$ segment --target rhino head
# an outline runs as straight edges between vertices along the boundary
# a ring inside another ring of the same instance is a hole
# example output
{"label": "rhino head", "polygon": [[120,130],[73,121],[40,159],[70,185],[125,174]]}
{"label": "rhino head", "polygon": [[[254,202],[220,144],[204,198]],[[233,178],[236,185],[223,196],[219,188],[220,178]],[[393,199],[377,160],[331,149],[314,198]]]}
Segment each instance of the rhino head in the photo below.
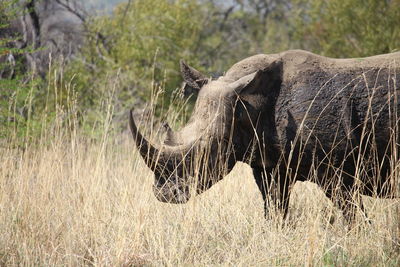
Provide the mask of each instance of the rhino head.
{"label": "rhino head", "polygon": [[[151,144],[139,131],[132,116],[132,110],[130,116],[130,128],[137,147],[142,157],[148,166],[155,174],[155,181],[153,188],[155,195],[159,201],[171,203],[186,203],[194,193],[200,194],[222,179],[233,167],[237,161],[243,161],[246,154],[244,150],[248,150],[255,131],[251,125],[257,121],[259,110],[251,106],[249,110],[242,100],[242,96],[254,94],[258,94],[258,90],[262,87],[263,81],[268,71],[262,70],[256,70],[237,79],[222,76],[216,80],[209,79],[196,70],[181,61],[181,71],[186,84],[198,93],[197,98],[193,112],[187,124],[176,133],[169,128],[166,140],[161,144]],[[239,134],[246,131],[247,139]],[[245,124],[248,129],[242,129]]]}

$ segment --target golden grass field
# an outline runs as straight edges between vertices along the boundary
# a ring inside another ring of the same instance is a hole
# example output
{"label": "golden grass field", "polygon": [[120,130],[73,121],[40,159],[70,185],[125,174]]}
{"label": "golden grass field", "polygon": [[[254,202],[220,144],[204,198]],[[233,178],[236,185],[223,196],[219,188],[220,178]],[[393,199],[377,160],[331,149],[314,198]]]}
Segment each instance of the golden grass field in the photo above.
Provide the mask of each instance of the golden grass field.
{"label": "golden grass field", "polygon": [[193,198],[185,205],[159,203],[152,194],[153,175],[138,155],[128,133],[116,141],[104,134],[103,142],[89,144],[77,136],[66,141],[61,134],[46,145],[31,147],[27,145],[25,151],[2,147],[0,154],[0,265],[49,266],[76,266],[80,265],[113,266],[211,266],[219,265],[254,266],[398,266],[400,262],[400,227],[399,200],[380,200],[364,197],[371,224],[358,220],[358,226],[349,230],[341,215],[324,196],[321,190],[311,183],[298,183],[294,186],[289,215],[291,223],[283,222],[280,216],[276,214],[269,220],[264,219],[262,199],[248,165],[238,164],[227,177],[202,195]]}

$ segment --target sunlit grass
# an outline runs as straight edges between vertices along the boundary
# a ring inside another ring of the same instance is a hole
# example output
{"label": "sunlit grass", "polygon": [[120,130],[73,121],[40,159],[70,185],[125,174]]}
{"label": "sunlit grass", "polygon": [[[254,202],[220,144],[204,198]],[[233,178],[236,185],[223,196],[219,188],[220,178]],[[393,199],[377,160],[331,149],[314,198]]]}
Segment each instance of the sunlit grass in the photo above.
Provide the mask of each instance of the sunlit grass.
{"label": "sunlit grass", "polygon": [[[282,221],[276,214],[268,221],[263,218],[262,200],[248,165],[238,164],[230,175],[207,192],[190,200],[186,205],[163,204],[157,201],[152,192],[153,175],[135,152],[128,135],[121,145],[107,139],[105,145],[92,144],[59,141],[44,147],[27,149],[23,152],[10,149],[1,149],[0,179],[0,262],[5,265],[124,265],[212,265],[216,264],[239,265],[344,265],[385,264],[395,266],[399,263],[399,204],[397,200],[385,200],[367,199],[367,210],[372,220],[371,224],[361,223],[357,229],[349,231],[340,214],[312,183],[297,183],[291,200],[290,215],[291,224]],[[336,218],[331,226],[332,217]]]}

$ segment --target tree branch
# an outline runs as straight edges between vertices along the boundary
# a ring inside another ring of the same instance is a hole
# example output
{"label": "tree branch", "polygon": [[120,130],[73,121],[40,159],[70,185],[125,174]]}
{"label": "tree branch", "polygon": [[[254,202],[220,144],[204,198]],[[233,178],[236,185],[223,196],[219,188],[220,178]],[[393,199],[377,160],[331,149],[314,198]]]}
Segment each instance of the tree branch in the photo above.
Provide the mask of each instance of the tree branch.
{"label": "tree branch", "polygon": [[78,12],[76,7],[76,3],[74,0],[75,6],[75,8],[72,8],[69,3],[71,2],[68,0],[67,1],[67,3],[62,2],[64,1],[59,0],[55,0],[55,2],[59,4],[59,5],[63,7],[70,12],[80,19],[82,22],[86,22],[86,14],[82,14]]}
{"label": "tree branch", "polygon": [[39,47],[40,45],[40,27],[39,18],[36,12],[35,7],[35,0],[28,0],[30,1],[26,2],[25,6],[26,10],[27,8],[28,14],[32,22],[32,38],[33,46],[35,49]]}

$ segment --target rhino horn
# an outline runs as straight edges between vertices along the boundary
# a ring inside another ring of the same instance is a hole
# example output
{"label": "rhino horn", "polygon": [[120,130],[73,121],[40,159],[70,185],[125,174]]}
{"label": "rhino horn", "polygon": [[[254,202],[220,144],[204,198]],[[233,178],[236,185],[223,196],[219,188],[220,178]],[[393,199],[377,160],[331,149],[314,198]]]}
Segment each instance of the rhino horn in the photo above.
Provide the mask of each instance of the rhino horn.
{"label": "rhino horn", "polygon": [[[130,110],[130,116],[129,123],[133,138],[138,149],[140,154],[145,161],[147,165],[151,170],[155,171],[158,165],[162,171],[165,167],[169,161],[171,166],[182,163],[184,159],[190,152],[193,144],[189,144],[172,146],[168,144],[161,149],[153,145],[141,134],[136,125],[133,118],[133,110]],[[171,136],[172,129],[170,129],[170,134]]]}
{"label": "rhino horn", "polygon": [[133,138],[138,149],[140,154],[143,158],[150,169],[155,170],[156,165],[161,158],[161,154],[159,149],[153,145],[145,138],[143,136],[138,129],[134,121],[133,114],[132,116],[133,110],[133,108],[130,112],[130,116],[129,121],[130,128]]}

